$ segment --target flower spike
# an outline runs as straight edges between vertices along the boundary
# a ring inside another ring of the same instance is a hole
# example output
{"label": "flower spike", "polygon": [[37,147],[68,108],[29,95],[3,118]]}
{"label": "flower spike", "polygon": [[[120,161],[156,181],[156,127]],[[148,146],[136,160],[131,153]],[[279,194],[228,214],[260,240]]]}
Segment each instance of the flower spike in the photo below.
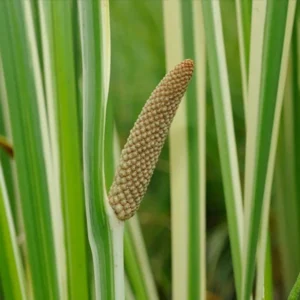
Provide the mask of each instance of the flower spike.
{"label": "flower spike", "polygon": [[108,195],[109,202],[119,220],[126,220],[133,216],[139,207],[141,201],[145,194],[169,130],[170,126],[180,102],[187,88],[193,73],[194,65],[193,60],[187,59],[180,63],[164,77],[148,99],[131,131],[127,141],[122,151],[120,162]]}

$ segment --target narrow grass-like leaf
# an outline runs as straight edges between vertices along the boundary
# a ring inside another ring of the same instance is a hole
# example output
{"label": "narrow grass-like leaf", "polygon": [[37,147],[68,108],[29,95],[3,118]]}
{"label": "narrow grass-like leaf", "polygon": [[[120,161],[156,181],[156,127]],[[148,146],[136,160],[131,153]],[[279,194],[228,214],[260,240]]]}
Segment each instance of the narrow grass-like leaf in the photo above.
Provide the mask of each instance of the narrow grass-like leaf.
{"label": "narrow grass-like leaf", "polygon": [[5,299],[10,299],[23,300],[27,299],[25,285],[25,279],[24,272],[21,259],[20,251],[18,247],[16,233],[11,211],[7,192],[4,180],[2,168],[0,163],[0,242],[2,246],[0,248],[0,276],[4,292]]}
{"label": "narrow grass-like leaf", "polygon": [[[258,235],[262,227],[262,220],[267,217],[264,214],[266,203],[269,199],[274,165],[279,119],[286,75],[287,60],[295,9],[295,1],[288,2],[268,1],[266,9],[266,15],[264,37],[264,41],[262,53],[263,58],[261,68],[262,77],[260,82],[259,105],[257,109],[257,126],[250,137],[254,143],[254,159],[252,162],[252,181],[251,189],[246,189],[245,198],[246,196],[246,225],[245,227],[246,233],[244,253],[244,259],[242,295],[242,299],[248,299],[251,293],[254,276],[256,255],[257,251]],[[250,73],[251,77],[256,75]]]}
{"label": "narrow grass-like leaf", "polygon": [[[262,56],[264,37],[264,32],[266,13],[266,1],[253,1],[253,7],[251,33],[250,61],[249,72],[249,93],[248,98],[252,100],[247,105],[247,119],[251,120],[251,126],[247,125],[246,147],[245,170],[245,175],[244,202],[245,211],[249,211],[251,205],[249,197],[247,196],[252,187],[253,181],[252,179],[254,170],[253,164],[255,153],[255,135],[258,125],[259,96],[261,76],[261,67],[263,60],[263,54]],[[245,218],[245,225],[247,226],[248,222],[246,213]]]}
{"label": "narrow grass-like leaf", "polygon": [[30,18],[31,10],[30,2],[18,1],[1,1],[1,52],[8,100],[13,142],[15,149],[15,155],[20,193],[22,198],[21,203],[25,229],[28,260],[30,264],[30,282],[34,297],[46,299],[58,299],[58,288],[56,272],[56,263],[53,246],[52,226],[50,217],[49,188],[47,178],[47,164],[46,149],[48,134],[41,104],[44,102],[41,82],[41,78],[36,49],[35,37],[33,31],[32,19]]}
{"label": "narrow grass-like leaf", "polygon": [[243,97],[244,103],[244,113],[246,118],[247,107],[248,91],[248,81],[249,63],[250,41],[250,37],[251,15],[251,8],[252,0],[235,0],[236,6],[237,21],[238,35],[240,59],[241,70],[242,84]]}
{"label": "narrow grass-like leaf", "polygon": [[[250,199],[248,198],[249,180],[253,174],[254,171],[253,166],[253,162],[255,151],[255,145],[253,140],[258,123],[259,95],[259,91],[261,74],[260,70],[263,59],[262,54],[263,49],[264,33],[266,10],[266,2],[259,2],[257,1],[253,3],[253,7],[251,33],[250,61],[249,74],[249,88],[248,99],[252,99],[246,105],[247,110],[245,115],[251,122],[251,126],[249,122],[247,129],[246,152],[245,175],[245,210],[249,212],[250,203]],[[266,245],[266,237],[269,220],[269,206],[270,196],[269,194],[264,208],[265,214],[265,219],[263,219],[265,229],[263,231],[260,242],[260,251],[257,262],[260,267],[257,276],[257,280],[256,299],[262,299],[264,291],[264,284],[265,264],[264,264],[266,253],[265,247]],[[248,223],[247,217],[246,213],[245,220],[246,227]]]}
{"label": "narrow grass-like leaf", "polygon": [[[185,58],[192,58],[195,62],[195,77],[192,81],[172,126],[170,132],[170,160],[172,215],[172,267],[173,295],[174,299],[200,299],[205,298],[206,285],[205,262],[205,133],[205,84],[206,76],[205,63],[206,65],[202,11],[201,3],[197,1],[164,1],[164,14],[167,69],[171,68],[175,63]],[[177,28],[176,33],[173,28]]]}
{"label": "narrow grass-like leaf", "polygon": [[[271,251],[270,238],[267,224],[263,224],[265,223],[269,223],[269,210],[265,208],[265,214],[266,218],[262,220],[264,221],[262,226],[264,229],[262,231],[259,243],[258,252],[257,265],[256,290],[255,298],[258,300],[263,299],[273,299],[272,294],[272,290],[273,286],[272,281],[272,260]],[[265,202],[269,205],[268,201]]]}
{"label": "narrow grass-like leaf", "polygon": [[[260,80],[261,74],[260,70],[263,58],[262,55],[264,32],[266,9],[266,2],[260,2],[257,1],[253,3],[251,43],[249,79],[249,91],[248,98],[252,100],[247,105],[247,118],[252,121],[248,125],[247,130],[246,153],[246,170],[245,191],[245,195],[248,195],[249,183],[249,179],[253,171],[253,159],[255,144],[251,140],[254,136],[255,128],[257,127],[258,117],[258,108]],[[266,255],[266,241],[269,219],[270,188],[269,191],[266,195],[266,199],[264,209],[263,228],[260,240],[260,251],[258,257],[258,264],[260,267],[257,276],[257,280],[256,299],[262,299],[264,291],[265,259]],[[249,198],[245,196],[245,210],[248,211],[250,205]],[[272,179],[272,175],[269,181],[269,188],[271,187]],[[247,219],[244,223],[248,224]]]}
{"label": "narrow grass-like leaf", "polygon": [[151,270],[146,251],[143,239],[142,234],[137,216],[135,216],[129,220],[125,228],[124,245],[125,265],[125,269],[134,294],[137,299],[146,300],[159,300],[155,286],[154,280],[152,276]]}
{"label": "narrow grass-like leaf", "polygon": [[[188,174],[187,163],[188,157],[186,125],[186,107],[185,103],[186,99],[184,98],[181,105],[179,106],[177,114],[170,129],[170,164],[171,182],[171,213],[172,235],[172,293],[175,300],[179,299],[183,299],[187,297],[188,289],[188,233],[188,223],[187,219],[188,213],[188,202],[181,199],[188,199]],[[170,2],[166,1],[163,2],[165,39],[166,51],[166,61],[168,70],[178,61],[183,60],[182,37],[182,23],[180,15],[180,0]],[[178,28],[175,36],[173,28]]]}
{"label": "narrow grass-like leaf", "polygon": [[59,143],[57,120],[58,116],[57,107],[57,98],[55,70],[55,54],[52,35],[53,25],[52,27],[51,7],[51,3],[46,1],[38,1],[38,10],[41,38],[41,49],[43,60],[43,77],[44,81],[47,110],[47,119],[49,126],[50,149],[52,165],[51,166],[52,171],[51,178],[51,206],[53,225],[55,248],[57,259],[58,278],[60,286],[60,296],[64,298],[68,297],[67,274],[67,267],[65,241],[65,230],[62,207],[61,183]]}
{"label": "narrow grass-like leaf", "polygon": [[125,270],[128,277],[128,284],[131,282],[130,287],[132,290],[132,294],[137,296],[139,300],[140,299],[147,299],[147,293],[146,288],[143,281],[137,279],[141,278],[140,269],[140,265],[138,261],[136,259],[136,254],[133,248],[133,242],[129,232],[128,229],[125,231],[124,240],[124,246],[125,266]]}
{"label": "narrow grass-like leaf", "polygon": [[[83,73],[83,147],[84,175],[86,202],[86,208],[88,227],[88,235],[93,257],[93,268],[95,279],[96,299],[124,299],[124,291],[123,248],[122,244],[123,240],[123,226],[122,222],[118,221],[108,205],[105,182],[104,149],[106,113],[110,63],[110,40],[109,27],[108,2],[104,1],[98,1],[88,2],[78,1],[78,5],[80,21]],[[116,265],[119,269],[114,269]]]}
{"label": "narrow grass-like leaf", "polygon": [[[47,100],[49,104],[49,112],[48,117],[51,130],[52,154],[54,163],[53,171],[55,175],[59,172],[60,182],[54,181],[56,189],[60,187],[61,204],[58,201],[57,205],[62,205],[64,224],[64,229],[66,253],[66,259],[62,256],[61,261],[66,261],[67,273],[68,278],[67,283],[69,297],[78,297],[85,300],[88,296],[87,280],[87,265],[86,242],[85,236],[86,230],[84,212],[84,196],[83,191],[79,128],[79,114],[77,108],[77,80],[75,76],[75,69],[74,52],[75,52],[72,20],[75,7],[74,3],[67,1],[57,1],[47,2],[43,1],[39,4],[40,14],[46,18],[40,20],[46,37],[42,37],[43,47],[43,52],[45,59],[45,84],[47,88]],[[66,276],[61,273],[61,281]],[[60,270],[64,273],[64,268]],[[62,290],[62,294],[66,293]]]}
{"label": "narrow grass-like leaf", "polygon": [[235,138],[233,121],[227,68],[222,27],[220,4],[218,1],[202,1],[207,45],[210,79],[212,90],[218,140],[223,182],[225,194],[226,208],[227,217],[233,264],[235,282],[238,298],[240,298],[241,276],[242,272],[241,259],[243,224],[242,195]]}

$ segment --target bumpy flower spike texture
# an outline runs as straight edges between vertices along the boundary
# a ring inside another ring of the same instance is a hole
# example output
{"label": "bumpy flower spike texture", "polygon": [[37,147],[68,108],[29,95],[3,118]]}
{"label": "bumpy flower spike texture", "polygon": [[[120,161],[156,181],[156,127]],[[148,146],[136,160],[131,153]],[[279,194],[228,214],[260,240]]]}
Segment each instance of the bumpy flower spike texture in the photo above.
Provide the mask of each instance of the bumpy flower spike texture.
{"label": "bumpy flower spike texture", "polygon": [[193,73],[194,64],[192,60],[188,59],[180,63],[164,77],[148,99],[131,131],[125,146],[122,151],[119,165],[112,185],[108,196],[110,204],[117,216],[121,220],[126,220],[133,216],[139,207],[141,201],[146,191],[162,148],[168,133],[169,128],[181,100],[186,90]]}

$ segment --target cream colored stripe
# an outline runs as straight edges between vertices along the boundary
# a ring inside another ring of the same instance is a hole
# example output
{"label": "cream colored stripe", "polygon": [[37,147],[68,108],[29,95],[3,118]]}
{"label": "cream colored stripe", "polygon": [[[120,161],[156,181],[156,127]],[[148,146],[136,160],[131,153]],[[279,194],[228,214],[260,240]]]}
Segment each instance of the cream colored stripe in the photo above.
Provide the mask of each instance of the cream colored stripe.
{"label": "cream colored stripe", "polygon": [[[173,122],[170,131],[170,166],[171,188],[171,206],[172,250],[172,290],[173,300],[178,300],[187,299],[188,275],[188,255],[187,251],[188,243],[188,201],[189,197],[188,188],[188,159],[186,117],[186,99],[183,98]],[[180,0],[168,0],[163,2],[166,58],[167,72],[183,59],[183,48],[181,16]]]}
{"label": "cream colored stripe", "polygon": [[[246,150],[245,173],[245,193],[244,197],[245,201],[245,234],[247,234],[249,227],[248,229],[251,208],[251,204],[253,185],[254,168],[256,141],[255,143],[256,137],[258,117],[259,102],[262,61],[262,56],[264,37],[264,31],[267,1],[253,1],[252,12],[250,54],[248,99],[247,108],[247,119],[250,124],[247,128],[246,141]],[[247,241],[246,235],[245,240]]]}

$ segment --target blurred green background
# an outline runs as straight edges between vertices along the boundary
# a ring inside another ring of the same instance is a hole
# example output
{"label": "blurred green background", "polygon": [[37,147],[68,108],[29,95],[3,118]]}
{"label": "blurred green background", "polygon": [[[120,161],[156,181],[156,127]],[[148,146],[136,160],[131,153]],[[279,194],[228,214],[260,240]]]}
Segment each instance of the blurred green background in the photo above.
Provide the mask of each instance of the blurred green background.
{"label": "blurred green background", "polygon": [[[165,74],[165,58],[162,2],[158,0],[139,1],[135,0],[112,0],[110,3],[111,15],[112,61],[109,101],[113,101],[115,118],[121,146],[123,146],[140,111],[151,92]],[[213,108],[211,98],[211,91],[207,79],[207,206],[207,285],[211,300],[217,295],[221,298],[230,299],[233,295],[233,276],[226,222],[226,215],[223,194]],[[169,155],[167,143],[163,150],[146,196],[139,211],[139,216],[142,227],[150,261],[161,299],[171,299],[171,234],[170,211],[169,172]],[[243,179],[243,171],[245,132],[240,74],[238,40],[237,40],[235,3],[231,0],[222,1],[222,10],[227,60],[228,66],[236,135],[241,172],[241,179]]]}

